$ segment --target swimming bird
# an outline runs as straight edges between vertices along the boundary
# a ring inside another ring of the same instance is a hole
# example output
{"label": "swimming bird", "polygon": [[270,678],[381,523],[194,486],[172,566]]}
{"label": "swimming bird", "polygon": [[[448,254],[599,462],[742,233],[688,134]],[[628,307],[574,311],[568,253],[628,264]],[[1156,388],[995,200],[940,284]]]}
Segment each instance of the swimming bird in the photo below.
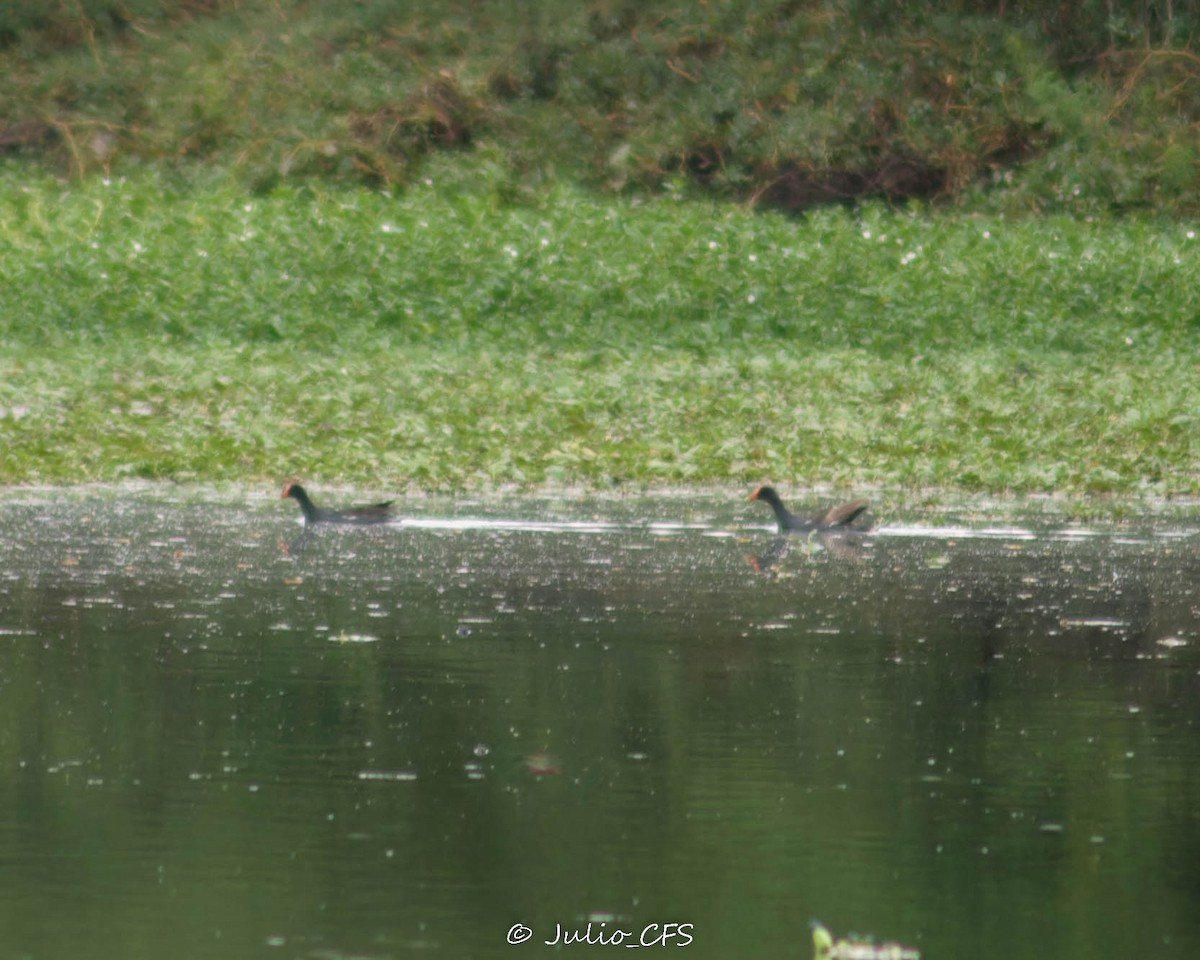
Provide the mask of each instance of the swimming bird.
{"label": "swimming bird", "polygon": [[342,524],[372,524],[385,523],[391,519],[391,509],[394,501],[389,501],[340,509],[323,509],[315,506],[302,486],[297,483],[289,483],[282,489],[281,498],[291,497],[299,502],[306,525],[320,522]]}
{"label": "swimming bird", "polygon": [[777,491],[769,485],[761,485],[750,494],[748,499],[766,502],[774,512],[780,533],[849,530],[852,523],[867,510],[869,503],[863,498],[839,504],[822,513],[807,518],[791,513],[785,506]]}

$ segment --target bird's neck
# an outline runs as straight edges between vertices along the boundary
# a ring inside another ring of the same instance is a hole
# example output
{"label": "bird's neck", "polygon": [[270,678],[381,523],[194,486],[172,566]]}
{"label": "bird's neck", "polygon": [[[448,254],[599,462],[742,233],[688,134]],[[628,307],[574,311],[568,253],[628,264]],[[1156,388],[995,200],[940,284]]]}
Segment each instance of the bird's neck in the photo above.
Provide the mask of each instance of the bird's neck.
{"label": "bird's neck", "polygon": [[306,522],[315,522],[318,517],[318,512],[315,506],[303,490],[293,491],[292,495],[300,504]]}
{"label": "bird's neck", "polygon": [[772,509],[774,513],[781,530],[787,529],[792,524],[792,516],[779,498],[772,498],[767,501]]}

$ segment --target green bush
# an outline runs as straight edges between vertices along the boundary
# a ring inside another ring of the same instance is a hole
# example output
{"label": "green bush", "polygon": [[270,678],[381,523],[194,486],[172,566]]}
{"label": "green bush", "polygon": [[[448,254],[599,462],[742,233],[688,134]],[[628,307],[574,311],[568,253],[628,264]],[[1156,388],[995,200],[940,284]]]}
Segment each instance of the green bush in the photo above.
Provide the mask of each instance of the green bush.
{"label": "green bush", "polygon": [[307,4],[286,0],[9,4],[0,31],[0,149],[44,164],[58,174],[112,173],[142,161],[229,169],[264,191],[282,182],[312,179],[386,185],[410,185],[433,154],[476,152],[504,169],[499,181],[514,199],[559,176],[611,191],[653,191],[682,182],[710,196],[790,210],[870,199],[978,203],[1013,211],[1195,210],[1197,193],[1192,158],[1200,148],[1200,62],[1177,42],[1193,28],[1183,14],[1164,21],[1153,5],[1079,0],[1053,5],[962,0],[951,5],[847,0],[826,4],[724,0],[707,4],[537,1],[517,6],[500,2]]}

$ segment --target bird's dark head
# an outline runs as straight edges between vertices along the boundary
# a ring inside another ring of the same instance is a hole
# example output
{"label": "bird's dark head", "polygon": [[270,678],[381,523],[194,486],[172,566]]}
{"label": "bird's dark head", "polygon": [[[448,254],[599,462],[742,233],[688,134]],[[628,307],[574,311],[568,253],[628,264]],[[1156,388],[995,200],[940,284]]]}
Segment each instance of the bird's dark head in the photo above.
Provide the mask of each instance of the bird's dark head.
{"label": "bird's dark head", "polygon": [[752,500],[760,500],[772,504],[780,501],[780,498],[775,489],[768,485],[760,485],[749,495],[747,499]]}
{"label": "bird's dark head", "polygon": [[299,500],[305,499],[305,492],[302,486],[297,483],[288,482],[284,487],[281,493],[281,498],[285,498],[290,497]]}

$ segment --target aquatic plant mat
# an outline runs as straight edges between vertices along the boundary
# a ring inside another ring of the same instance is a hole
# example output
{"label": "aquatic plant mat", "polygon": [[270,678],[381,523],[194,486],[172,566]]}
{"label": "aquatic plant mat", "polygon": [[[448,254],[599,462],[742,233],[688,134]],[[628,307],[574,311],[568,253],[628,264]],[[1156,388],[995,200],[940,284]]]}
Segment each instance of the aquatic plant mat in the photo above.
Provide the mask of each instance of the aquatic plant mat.
{"label": "aquatic plant mat", "polygon": [[162,175],[67,186],[8,175],[0,179],[7,308],[0,316],[0,481],[76,482],[140,477],[185,480],[307,479],[433,490],[546,485],[778,484],[1149,496],[1197,493],[1199,349],[1193,292],[1200,284],[1194,229],[1174,222],[1018,220],[864,210],[819,212],[797,220],[663,196],[650,202],[604,201],[558,187],[531,205],[513,205],[463,185],[448,171],[404,193],[286,187],[255,197],[226,182],[184,184]]}

